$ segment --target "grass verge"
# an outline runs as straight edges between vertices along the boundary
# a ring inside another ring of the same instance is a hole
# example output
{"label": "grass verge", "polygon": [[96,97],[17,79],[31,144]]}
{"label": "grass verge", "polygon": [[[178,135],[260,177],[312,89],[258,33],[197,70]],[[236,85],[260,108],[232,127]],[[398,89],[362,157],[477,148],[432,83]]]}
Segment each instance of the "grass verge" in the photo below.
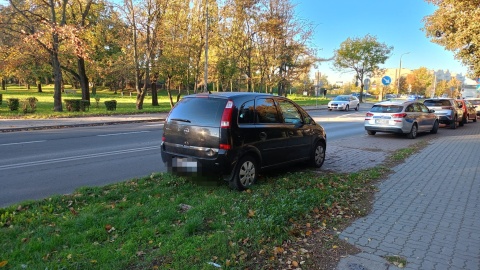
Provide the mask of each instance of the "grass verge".
{"label": "grass verge", "polygon": [[[207,185],[166,174],[159,174],[103,187],[84,187],[69,195],[55,196],[39,201],[30,201],[0,209],[0,268],[9,269],[31,268],[44,269],[214,269],[290,269],[300,267],[304,269],[330,269],[335,266],[341,256],[357,252],[355,248],[338,239],[335,232],[348,225],[356,218],[368,214],[376,188],[375,184],[390,173],[390,166],[380,166],[348,174],[338,174],[299,170],[295,172],[263,176],[253,188],[241,193],[228,189],[227,185]],[[426,145],[418,144],[407,151],[401,149],[403,160]],[[402,162],[397,158],[386,162]]]}

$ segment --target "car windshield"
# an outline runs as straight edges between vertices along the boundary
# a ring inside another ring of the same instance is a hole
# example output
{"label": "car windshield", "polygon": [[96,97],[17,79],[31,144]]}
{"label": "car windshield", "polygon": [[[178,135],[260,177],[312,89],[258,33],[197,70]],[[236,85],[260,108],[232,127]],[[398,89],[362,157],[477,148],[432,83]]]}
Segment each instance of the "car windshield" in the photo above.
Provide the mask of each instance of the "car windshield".
{"label": "car windshield", "polygon": [[347,96],[338,96],[334,98],[334,101],[349,101],[349,97]]}
{"label": "car windshield", "polygon": [[424,103],[424,105],[429,106],[451,106],[451,104],[449,100],[425,100]]}
{"label": "car windshield", "polygon": [[374,105],[370,110],[371,112],[386,113],[397,113],[402,111],[403,110],[403,106],[397,105]]}

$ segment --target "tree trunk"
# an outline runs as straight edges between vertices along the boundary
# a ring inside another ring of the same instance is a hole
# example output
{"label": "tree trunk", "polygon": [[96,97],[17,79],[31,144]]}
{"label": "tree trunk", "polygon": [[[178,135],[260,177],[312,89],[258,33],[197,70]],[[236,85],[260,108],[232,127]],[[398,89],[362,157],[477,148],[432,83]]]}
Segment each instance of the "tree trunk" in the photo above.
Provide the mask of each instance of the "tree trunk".
{"label": "tree trunk", "polygon": [[78,56],[77,60],[79,81],[82,92],[82,100],[86,100],[90,101],[89,82],[87,75],[86,76],[85,62],[84,58]]}

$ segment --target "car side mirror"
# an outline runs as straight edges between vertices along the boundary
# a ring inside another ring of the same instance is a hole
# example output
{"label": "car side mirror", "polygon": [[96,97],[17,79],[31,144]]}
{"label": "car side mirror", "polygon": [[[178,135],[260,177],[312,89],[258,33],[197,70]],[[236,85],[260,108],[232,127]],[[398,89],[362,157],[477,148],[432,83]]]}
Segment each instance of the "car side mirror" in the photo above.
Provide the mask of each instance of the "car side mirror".
{"label": "car side mirror", "polygon": [[436,111],[432,109],[429,109],[430,114],[431,113],[434,113]]}

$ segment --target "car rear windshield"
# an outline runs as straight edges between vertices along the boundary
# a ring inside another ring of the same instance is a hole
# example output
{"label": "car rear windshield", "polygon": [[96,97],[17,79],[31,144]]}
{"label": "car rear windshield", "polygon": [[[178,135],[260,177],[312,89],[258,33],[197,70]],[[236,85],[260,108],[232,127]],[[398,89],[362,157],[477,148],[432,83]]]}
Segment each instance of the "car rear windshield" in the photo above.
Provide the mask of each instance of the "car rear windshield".
{"label": "car rear windshield", "polygon": [[449,100],[425,100],[424,103],[424,105],[429,106],[438,106],[436,107],[445,106],[451,106],[451,104]]}
{"label": "car rear windshield", "polygon": [[169,116],[168,121],[179,121],[201,126],[209,126],[211,127],[220,126],[221,118],[227,101],[226,99],[210,98],[183,98],[175,107],[171,112]]}
{"label": "car rear windshield", "polygon": [[403,106],[397,105],[374,105],[370,110],[371,112],[386,113],[397,113],[402,111],[403,110]]}

